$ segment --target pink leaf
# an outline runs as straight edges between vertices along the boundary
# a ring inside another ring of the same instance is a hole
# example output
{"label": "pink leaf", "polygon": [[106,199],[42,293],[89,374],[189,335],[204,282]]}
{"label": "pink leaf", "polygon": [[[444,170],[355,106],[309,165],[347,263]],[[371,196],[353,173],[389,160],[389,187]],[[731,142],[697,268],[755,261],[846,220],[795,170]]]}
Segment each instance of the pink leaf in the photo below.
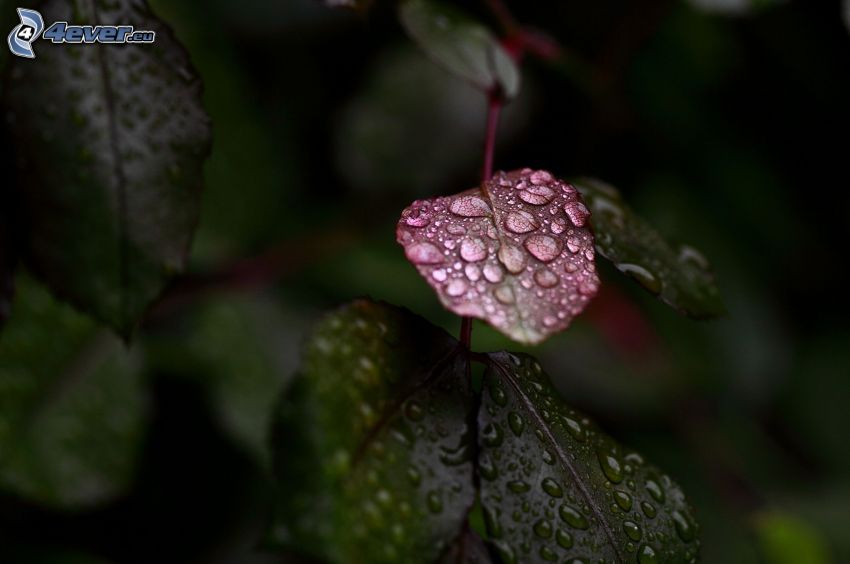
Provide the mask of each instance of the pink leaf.
{"label": "pink leaf", "polygon": [[567,327],[575,316],[582,312],[600,286],[595,267],[594,238],[587,224],[589,212],[574,187],[541,170],[523,169],[507,173],[499,172],[481,186],[453,196],[416,201],[403,212],[397,227],[397,241],[404,246],[406,256],[438,294],[443,305],[456,314],[483,319],[508,336],[521,343],[536,344]]}

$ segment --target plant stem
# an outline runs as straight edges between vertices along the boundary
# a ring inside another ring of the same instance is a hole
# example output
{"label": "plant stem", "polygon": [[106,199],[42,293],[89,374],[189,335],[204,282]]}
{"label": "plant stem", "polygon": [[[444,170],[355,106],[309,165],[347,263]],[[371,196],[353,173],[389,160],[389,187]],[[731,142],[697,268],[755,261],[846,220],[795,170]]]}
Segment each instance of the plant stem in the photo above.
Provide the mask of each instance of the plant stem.
{"label": "plant stem", "polygon": [[487,126],[484,153],[484,157],[482,175],[482,183],[490,179],[493,174],[493,168],[495,145],[498,127],[503,101],[501,94],[497,92],[492,92],[489,96],[488,103]]}

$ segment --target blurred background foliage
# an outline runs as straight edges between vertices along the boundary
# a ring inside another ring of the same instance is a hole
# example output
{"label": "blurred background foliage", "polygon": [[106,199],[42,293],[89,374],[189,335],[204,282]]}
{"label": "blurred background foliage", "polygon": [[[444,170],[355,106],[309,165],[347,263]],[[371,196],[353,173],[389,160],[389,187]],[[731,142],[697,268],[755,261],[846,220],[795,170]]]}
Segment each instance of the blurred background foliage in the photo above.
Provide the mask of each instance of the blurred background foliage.
{"label": "blurred background foliage", "polygon": [[[270,408],[296,366],[301,339],[321,311],[363,294],[407,307],[455,333],[459,321],[444,311],[393,240],[398,212],[415,197],[458,192],[477,184],[485,114],[484,96],[430,64],[403,36],[390,3],[377,0],[368,15],[328,9],[313,0],[154,0],[153,7],[187,45],[206,85],[205,102],[216,126],[213,153],[206,167],[206,192],[189,275],[179,281],[153,311],[130,351],[26,279],[18,278],[18,298],[0,344],[4,399],[42,402],[26,436],[10,435],[16,412],[0,403],[0,562],[167,562],[258,563],[292,561],[256,549],[271,503],[265,446]],[[850,202],[845,174],[850,120],[850,39],[841,2],[718,0],[601,2],[510,3],[520,21],[544,29],[564,45],[564,58],[555,62],[526,61],[521,96],[511,105],[500,132],[496,168],[542,167],[564,177],[592,174],[618,186],[635,208],[668,236],[700,247],[714,263],[730,314],[715,323],[689,323],[603,267],[603,292],[576,326],[535,350],[569,403],[593,414],[612,435],[642,451],[684,485],[703,527],[703,561],[710,563],[850,563],[850,409],[850,357],[846,266]],[[473,339],[478,350],[519,348],[479,323]],[[495,26],[482,2],[463,5]]]}

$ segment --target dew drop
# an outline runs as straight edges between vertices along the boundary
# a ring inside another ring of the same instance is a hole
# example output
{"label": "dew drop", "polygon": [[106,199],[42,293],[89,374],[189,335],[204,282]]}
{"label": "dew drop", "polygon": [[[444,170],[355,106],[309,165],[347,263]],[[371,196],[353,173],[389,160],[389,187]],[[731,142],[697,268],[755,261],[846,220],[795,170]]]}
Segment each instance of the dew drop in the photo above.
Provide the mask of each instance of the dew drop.
{"label": "dew drop", "polygon": [[559,235],[563,233],[567,229],[566,221],[561,217],[555,217],[552,221],[550,226],[551,230],[554,234]]}
{"label": "dew drop", "polygon": [[434,264],[439,264],[444,262],[444,257],[441,251],[433,244],[426,242],[412,244],[406,248],[405,252],[408,259],[415,264],[425,265]]}
{"label": "dew drop", "polygon": [[490,423],[482,430],[482,442],[489,447],[500,447],[503,441],[503,432],[501,428],[498,424]]}
{"label": "dew drop", "polygon": [[482,199],[476,196],[461,196],[452,201],[450,207],[450,211],[458,216],[467,217],[483,217],[491,215],[491,210],[489,205]]}
{"label": "dew drop", "polygon": [[536,230],[539,226],[539,224],[534,217],[534,216],[527,212],[523,211],[515,211],[508,214],[504,221],[506,229],[517,234],[524,234]]}
{"label": "dew drop", "polygon": [[620,483],[625,478],[620,460],[612,454],[600,448],[597,452],[598,460],[601,468],[606,477],[613,483]]}
{"label": "dew drop", "polygon": [[672,516],[677,534],[685,542],[690,542],[694,540],[696,535],[695,526],[689,517],[685,514],[678,510],[673,512]]}
{"label": "dew drop", "polygon": [[489,282],[494,283],[498,283],[502,281],[504,275],[503,271],[501,267],[495,264],[488,263],[484,266],[483,271],[484,276]]}
{"label": "dew drop", "polygon": [[459,297],[465,292],[467,288],[467,284],[464,280],[460,279],[454,279],[446,285],[446,292],[449,296],[454,297]]}
{"label": "dew drop", "polygon": [[540,547],[539,552],[540,557],[544,560],[553,562],[557,561],[557,555],[552,549],[545,545]]}
{"label": "dew drop", "polygon": [[405,405],[404,412],[408,419],[415,422],[421,421],[425,415],[425,411],[419,403],[415,401],[410,401]]}
{"label": "dew drop", "polygon": [[478,238],[467,238],[462,241],[461,245],[460,254],[463,259],[468,262],[477,262],[487,258],[487,248],[485,242]]}
{"label": "dew drop", "polygon": [[526,263],[526,256],[520,249],[512,245],[506,244],[501,246],[498,252],[498,258],[508,271],[514,274],[521,272],[524,268]]}
{"label": "dew drop", "polygon": [[554,198],[555,192],[546,186],[538,186],[534,185],[527,188],[519,193],[519,198],[523,201],[529,204],[538,206],[547,204]]}
{"label": "dew drop", "polygon": [[562,420],[566,427],[568,431],[577,441],[582,442],[586,441],[586,432],[584,428],[581,423],[574,419],[563,415]]}
{"label": "dew drop", "polygon": [[495,298],[501,303],[505,305],[512,305],[515,301],[515,297],[513,289],[510,286],[505,285],[497,287],[494,293]]}
{"label": "dew drop", "polygon": [[559,515],[563,521],[575,529],[584,530],[588,528],[589,524],[586,518],[576,509],[569,505],[565,504],[560,506],[559,511]]}
{"label": "dew drop", "polygon": [[481,269],[477,266],[473,264],[467,264],[464,269],[465,275],[470,281],[475,282],[479,280],[481,276]]}
{"label": "dew drop", "polygon": [[657,564],[658,560],[656,552],[650,545],[645,544],[638,550],[638,564]]}
{"label": "dew drop", "polygon": [[429,510],[433,513],[441,513],[443,509],[443,503],[440,495],[438,491],[432,490],[427,494],[426,498],[426,502]]}
{"label": "dew drop", "polygon": [[559,498],[563,496],[563,491],[561,487],[556,480],[547,477],[541,482],[541,486],[544,491],[549,495],[556,498]]}
{"label": "dew drop", "polygon": [[403,214],[405,222],[408,226],[420,228],[426,226],[430,223],[431,219],[430,215],[423,210],[418,208],[414,209],[409,207]]}
{"label": "dew drop", "polygon": [[489,388],[489,394],[491,398],[498,406],[504,407],[507,403],[507,397],[504,391],[500,386],[496,385],[491,385]]}
{"label": "dew drop", "polygon": [[543,170],[539,170],[532,173],[529,178],[530,182],[535,185],[546,184],[552,182],[554,179],[552,175],[547,171]]}
{"label": "dew drop", "polygon": [[582,227],[585,225],[586,221],[590,214],[586,206],[582,202],[574,201],[566,204],[564,208],[565,212],[574,226],[578,227]]}
{"label": "dew drop", "polygon": [[420,472],[417,468],[409,467],[407,473],[408,479],[413,486],[418,486],[421,482],[422,477]]}
{"label": "dew drop", "polygon": [[548,520],[540,519],[534,524],[533,529],[534,532],[538,537],[546,539],[550,538],[552,535],[552,527]]}
{"label": "dew drop", "polygon": [[432,276],[436,281],[440,282],[444,282],[447,278],[447,273],[445,269],[437,269],[432,272]]}
{"label": "dew drop", "polygon": [[549,262],[555,259],[560,252],[560,245],[555,239],[547,235],[532,235],[525,240],[525,247],[530,253],[538,259],[544,262]]}
{"label": "dew drop", "polygon": [[656,502],[663,504],[665,500],[665,496],[664,492],[658,482],[652,479],[648,479],[645,484],[645,488]]}
{"label": "dew drop", "polygon": [[631,510],[633,502],[631,495],[623,491],[618,490],[614,492],[614,498],[617,504],[622,510],[627,512]]}
{"label": "dew drop", "polygon": [[678,259],[680,263],[692,265],[703,271],[710,270],[710,264],[705,256],[701,252],[694,248],[686,245],[680,247]]}
{"label": "dew drop", "polygon": [[525,425],[525,421],[519,413],[515,412],[511,412],[508,416],[508,422],[509,426],[514,434],[518,437],[522,435]]}
{"label": "dew drop", "polygon": [[630,276],[649,292],[656,295],[660,293],[662,289],[662,283],[660,279],[647,269],[640,265],[632,263],[621,263],[616,265],[620,271]]}
{"label": "dew drop", "polygon": [[510,490],[515,493],[525,493],[529,491],[531,487],[528,483],[521,480],[516,480],[510,481],[507,485]]}
{"label": "dew drop", "polygon": [[572,235],[567,238],[567,247],[570,252],[575,254],[580,250],[581,246],[581,240],[576,236]]}
{"label": "dew drop", "polygon": [[649,518],[653,518],[656,516],[657,512],[656,508],[648,502],[645,501],[641,503],[641,507],[644,514]]}
{"label": "dew drop", "polygon": [[555,534],[555,539],[558,545],[563,548],[568,549],[573,546],[573,540],[572,535],[568,532],[561,529],[558,529]]}
{"label": "dew drop", "polygon": [[636,542],[639,541],[642,535],[642,532],[639,526],[635,523],[631,521],[625,521],[623,524],[623,529],[627,536],[632,540]]}
{"label": "dew drop", "polygon": [[463,226],[456,224],[449,224],[446,228],[447,232],[452,235],[459,236],[466,234],[466,230]]}
{"label": "dew drop", "polygon": [[535,272],[534,277],[538,285],[544,288],[549,288],[553,287],[558,284],[559,278],[556,274],[547,268],[543,268]]}

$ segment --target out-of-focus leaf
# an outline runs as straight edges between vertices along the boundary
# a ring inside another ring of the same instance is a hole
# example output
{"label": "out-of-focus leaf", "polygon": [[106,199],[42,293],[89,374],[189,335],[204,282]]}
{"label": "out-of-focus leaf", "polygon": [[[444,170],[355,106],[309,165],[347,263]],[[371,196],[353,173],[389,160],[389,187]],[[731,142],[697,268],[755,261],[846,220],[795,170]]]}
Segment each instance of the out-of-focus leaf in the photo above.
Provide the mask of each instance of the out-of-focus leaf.
{"label": "out-of-focus leaf", "polygon": [[7,118],[18,167],[18,189],[23,205],[24,224],[29,227],[27,256],[30,266],[56,294],[128,337],[150,303],[158,296],[170,276],[183,268],[197,219],[202,178],[201,167],[210,147],[210,123],[200,104],[201,85],[185,52],[165,24],[156,18],[142,1],[118,0],[102,6],[87,2],[78,5],[52,0],[41,9],[46,21],[82,21],[93,25],[119,22],[157,33],[154,45],[73,45],[41,41],[35,46],[37,61],[14,60],[6,92]]}
{"label": "out-of-focus leaf", "polygon": [[326,5],[333,8],[347,8],[362,12],[367,10],[372,4],[373,0],[320,0]]}
{"label": "out-of-focus leaf", "polygon": [[141,376],[141,360],[138,351],[128,351],[113,334],[97,327],[90,319],[55,301],[46,289],[26,278],[18,278],[18,293],[9,321],[0,339],[0,486],[21,495],[52,506],[73,507],[101,503],[121,493],[132,477],[144,426],[146,403]]}
{"label": "out-of-focus leaf", "polygon": [[824,540],[819,533],[803,520],[791,514],[779,511],[767,511],[755,514],[754,525],[764,561],[768,564],[828,564],[831,560],[828,549]]}
{"label": "out-of-focus leaf", "polygon": [[688,0],[688,3],[699,9],[709,12],[727,15],[745,15],[784,3],[787,0]]}
{"label": "out-of-focus leaf", "polygon": [[514,61],[488,29],[450,4],[432,0],[406,0],[399,6],[399,16],[403,26],[414,41],[438,64],[487,93],[497,88],[507,98],[515,98],[520,86],[520,74]]}
{"label": "out-of-focus leaf", "polygon": [[844,0],[843,5],[843,20],[849,32],[850,30],[850,0]]}
{"label": "out-of-focus leaf", "polygon": [[268,449],[272,418],[277,399],[296,364],[297,349],[296,342],[301,324],[299,319],[283,314],[278,303],[267,297],[233,295],[224,300],[215,300],[200,307],[198,312],[175,332],[166,331],[146,338],[145,343],[150,361],[158,371],[195,378],[208,390],[210,404],[224,429],[240,447],[250,452],[264,469],[271,468]]}
{"label": "out-of-focus leaf", "polygon": [[566,328],[597,292],[599,284],[594,261],[593,236],[586,224],[589,213],[575,188],[555,178],[548,172],[524,169],[507,173],[500,172],[477,188],[452,196],[416,201],[403,212],[397,228],[397,240],[405,249],[406,256],[437,293],[445,307],[459,315],[483,319],[510,338],[525,344],[535,344]]}
{"label": "out-of-focus leaf", "polygon": [[575,183],[593,214],[591,222],[596,238],[596,247],[600,255],[611,261],[616,268],[636,281],[646,290],[683,314],[696,318],[712,318],[723,314],[725,310],[719,294],[709,262],[700,252],[689,246],[684,245],[675,250],[649,225],[624,202],[616,189],[602,182],[592,179],[581,179]]}
{"label": "out-of-focus leaf", "polygon": [[681,489],[669,477],[645,461],[642,456],[617,444],[592,422],[563,403],[539,364],[528,355],[490,354],[491,363],[485,375],[485,390],[479,415],[481,498],[489,536],[507,562],[554,561],[663,562],[695,562],[700,551],[696,524]]}
{"label": "out-of-focus leaf", "polygon": [[474,439],[470,435],[470,419],[474,417],[473,399],[465,376],[469,363],[454,338],[404,310],[360,300],[331,314],[321,322],[309,340],[301,371],[281,403],[276,420],[273,447],[276,474],[279,486],[278,511],[269,542],[286,546],[310,556],[334,562],[435,562],[460,533],[474,499],[471,455]]}
{"label": "out-of-focus leaf", "polygon": [[[361,92],[346,106],[335,129],[335,153],[339,171],[356,189],[373,194],[408,194],[414,196],[430,195],[459,175],[474,169],[480,161],[482,137],[486,121],[486,105],[475,88],[433,64],[421,53],[408,44],[401,49],[393,49],[379,57]],[[527,84],[516,100],[505,109],[500,122],[500,140],[510,143],[524,127],[529,118],[533,91]]]}
{"label": "out-of-focus leaf", "polygon": [[440,561],[440,564],[489,564],[492,562],[486,546],[482,538],[474,531],[466,528],[455,540],[443,557]]}

